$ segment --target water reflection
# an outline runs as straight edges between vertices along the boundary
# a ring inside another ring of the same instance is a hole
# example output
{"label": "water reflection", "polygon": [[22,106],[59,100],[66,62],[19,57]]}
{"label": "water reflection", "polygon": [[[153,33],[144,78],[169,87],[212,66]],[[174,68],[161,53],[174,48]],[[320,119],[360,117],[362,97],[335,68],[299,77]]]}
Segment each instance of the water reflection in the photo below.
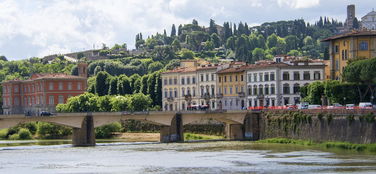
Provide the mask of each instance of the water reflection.
{"label": "water reflection", "polygon": [[[178,143],[167,144],[155,143],[133,143],[121,142],[109,143],[105,141],[99,142],[97,147],[81,148],[73,148],[63,140],[60,145],[42,146],[35,145],[31,146],[24,145],[20,146],[5,147],[1,147],[0,152],[0,173],[304,173],[374,173],[376,170],[376,158],[374,154],[369,154],[345,151],[323,151],[322,149],[308,148],[304,146],[272,144],[258,144],[250,142],[232,142]],[[11,150],[3,149],[5,148],[17,148]]]}

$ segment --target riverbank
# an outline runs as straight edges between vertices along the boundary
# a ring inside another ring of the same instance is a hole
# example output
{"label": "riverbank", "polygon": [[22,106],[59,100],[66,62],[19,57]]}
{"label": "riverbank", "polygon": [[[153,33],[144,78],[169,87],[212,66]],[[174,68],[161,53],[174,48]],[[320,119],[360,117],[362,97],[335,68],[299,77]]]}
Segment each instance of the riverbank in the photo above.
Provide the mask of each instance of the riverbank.
{"label": "riverbank", "polygon": [[349,150],[361,152],[376,152],[376,144],[356,144],[345,142],[330,142],[332,141],[324,142],[315,142],[308,140],[299,140],[284,138],[269,138],[271,139],[267,139],[256,141],[256,143],[263,143],[282,144],[290,144],[308,146],[323,148],[330,149],[336,149]]}
{"label": "riverbank", "polygon": [[[130,142],[152,142],[159,141],[160,139],[160,133],[118,133],[116,134],[115,135],[115,139],[121,139]],[[184,133],[184,139],[185,141],[196,140],[221,140],[225,138],[222,136],[212,135],[204,134],[188,133]]]}

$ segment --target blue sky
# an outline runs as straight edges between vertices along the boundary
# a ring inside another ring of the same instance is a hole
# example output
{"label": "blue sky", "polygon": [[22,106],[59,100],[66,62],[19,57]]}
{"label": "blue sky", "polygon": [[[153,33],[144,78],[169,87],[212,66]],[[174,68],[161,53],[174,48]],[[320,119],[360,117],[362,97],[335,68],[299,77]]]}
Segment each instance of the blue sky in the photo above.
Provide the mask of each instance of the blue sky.
{"label": "blue sky", "polygon": [[233,22],[246,22],[251,25],[257,25],[262,23],[281,20],[304,19],[310,22],[316,21],[321,16],[328,16],[343,21],[346,15],[346,5],[351,4],[356,4],[356,15],[359,19],[376,7],[374,0],[230,0],[122,0],[15,0],[0,0],[0,55],[4,55],[11,60],[23,59],[36,56],[40,57],[57,53],[65,53],[101,47],[102,42],[110,46],[116,43],[127,43],[129,48],[134,48],[134,40],[137,33],[142,32],[144,36],[157,32],[162,32],[165,27],[169,33],[172,24],[189,23],[196,18],[200,25],[208,25],[209,19],[214,19],[219,25],[226,21]]}

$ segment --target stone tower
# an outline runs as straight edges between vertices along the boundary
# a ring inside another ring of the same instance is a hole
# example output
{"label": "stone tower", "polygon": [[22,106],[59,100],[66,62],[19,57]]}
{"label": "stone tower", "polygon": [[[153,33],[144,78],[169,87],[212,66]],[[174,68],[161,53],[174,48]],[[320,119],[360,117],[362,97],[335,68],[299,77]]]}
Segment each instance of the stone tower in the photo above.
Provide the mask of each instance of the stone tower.
{"label": "stone tower", "polygon": [[88,77],[88,73],[87,70],[88,64],[84,62],[79,62],[77,66],[78,68],[78,74],[80,77],[84,77],[86,78]]}
{"label": "stone tower", "polygon": [[347,7],[347,13],[346,26],[347,30],[352,30],[353,28],[353,22],[355,18],[355,5],[353,4],[349,5]]}

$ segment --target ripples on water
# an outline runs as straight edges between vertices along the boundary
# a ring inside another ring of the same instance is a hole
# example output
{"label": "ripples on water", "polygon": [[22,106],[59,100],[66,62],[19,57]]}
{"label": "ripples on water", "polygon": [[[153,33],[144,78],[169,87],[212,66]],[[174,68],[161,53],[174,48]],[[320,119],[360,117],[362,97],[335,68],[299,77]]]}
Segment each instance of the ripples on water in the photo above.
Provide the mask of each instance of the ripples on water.
{"label": "ripples on water", "polygon": [[240,142],[232,141],[230,142],[175,143],[167,144],[143,142],[137,143],[116,142],[112,143],[103,142],[94,147],[84,147],[74,148],[69,144],[49,145],[51,146],[39,145],[28,146],[28,145],[0,147],[0,173],[104,173],[376,173],[376,158],[374,154],[364,154],[353,152],[326,152],[301,146],[273,144],[257,144],[250,142]]}

